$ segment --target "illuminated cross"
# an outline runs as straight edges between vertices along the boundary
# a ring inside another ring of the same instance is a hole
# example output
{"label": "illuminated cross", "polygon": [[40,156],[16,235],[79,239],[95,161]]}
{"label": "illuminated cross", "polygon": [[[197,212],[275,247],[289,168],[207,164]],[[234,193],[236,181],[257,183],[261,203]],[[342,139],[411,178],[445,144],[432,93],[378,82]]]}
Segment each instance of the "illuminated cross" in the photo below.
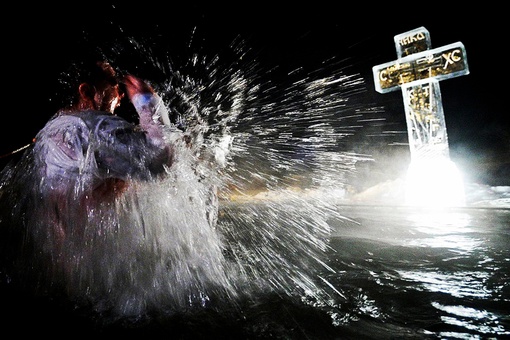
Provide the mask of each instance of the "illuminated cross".
{"label": "illuminated cross", "polygon": [[469,74],[464,44],[458,42],[434,49],[430,49],[430,36],[428,30],[422,27],[394,36],[398,60],[372,67],[377,92],[384,93],[401,88],[403,96],[411,155],[412,159],[419,159],[440,156],[449,158],[448,144],[446,128],[439,84],[440,80]]}
{"label": "illuminated cross", "polygon": [[429,33],[423,26],[416,29],[394,36],[398,60],[372,67],[377,92],[384,93],[396,90],[400,88],[403,96],[411,155],[411,163],[408,170],[406,182],[406,203],[412,205],[429,205],[454,206],[465,205],[465,200],[462,176],[450,159],[446,127],[439,84],[441,80],[468,74],[469,72],[464,45],[459,42],[434,49],[430,49],[430,38]]}

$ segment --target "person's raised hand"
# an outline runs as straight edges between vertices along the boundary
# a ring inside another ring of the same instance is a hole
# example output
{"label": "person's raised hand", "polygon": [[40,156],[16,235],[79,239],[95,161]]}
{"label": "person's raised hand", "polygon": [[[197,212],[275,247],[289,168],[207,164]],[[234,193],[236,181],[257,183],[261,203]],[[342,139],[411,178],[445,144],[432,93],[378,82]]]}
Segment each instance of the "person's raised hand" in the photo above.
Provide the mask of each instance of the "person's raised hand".
{"label": "person's raised hand", "polygon": [[124,84],[125,84],[126,92],[129,98],[132,100],[135,95],[138,94],[154,94],[154,89],[148,84],[142,80],[132,75],[126,75],[123,80]]}
{"label": "person's raised hand", "polygon": [[161,98],[149,84],[142,80],[132,75],[126,75],[123,81],[125,85],[125,90],[131,102],[135,108],[140,118],[140,125],[147,130],[151,130],[153,124],[170,126],[171,124],[169,117],[168,111]]}

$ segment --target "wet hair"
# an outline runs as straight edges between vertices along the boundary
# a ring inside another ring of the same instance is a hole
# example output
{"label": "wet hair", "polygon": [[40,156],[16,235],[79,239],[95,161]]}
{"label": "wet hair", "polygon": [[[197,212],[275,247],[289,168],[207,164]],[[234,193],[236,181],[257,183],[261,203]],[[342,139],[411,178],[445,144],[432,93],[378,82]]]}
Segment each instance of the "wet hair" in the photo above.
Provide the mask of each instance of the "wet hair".
{"label": "wet hair", "polygon": [[90,69],[86,69],[81,79],[80,83],[86,82],[92,85],[96,85],[105,82],[113,86],[118,84],[118,81],[116,77],[116,73],[112,66],[106,61],[97,61],[94,66],[90,67]]}
{"label": "wet hair", "polygon": [[118,84],[118,79],[115,71],[108,61],[104,60],[85,60],[73,63],[68,69],[61,74],[60,81],[63,107],[69,107],[78,102],[79,98],[79,94],[78,89],[80,84],[87,83],[93,86],[97,86],[107,84],[114,85]]}

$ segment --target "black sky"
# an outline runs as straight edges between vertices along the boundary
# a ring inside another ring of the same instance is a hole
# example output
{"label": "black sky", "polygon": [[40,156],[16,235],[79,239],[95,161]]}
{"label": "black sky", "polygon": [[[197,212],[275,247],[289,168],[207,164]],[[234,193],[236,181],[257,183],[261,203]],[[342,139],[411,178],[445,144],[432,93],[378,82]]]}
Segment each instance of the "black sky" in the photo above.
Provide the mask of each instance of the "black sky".
{"label": "black sky", "polygon": [[339,60],[346,59],[353,72],[358,72],[365,78],[367,86],[366,100],[375,106],[384,107],[388,114],[405,122],[400,90],[382,95],[374,90],[371,67],[396,59],[393,36],[423,26],[429,30],[433,48],[460,41],[466,49],[470,75],[440,82],[452,157],[466,163],[475,172],[474,179],[500,185],[510,185],[510,121],[508,105],[508,65],[506,61],[507,21],[501,8],[489,7],[446,7],[440,4],[422,4],[423,8],[410,8],[411,4],[380,3],[375,8],[367,3],[315,3],[305,6],[293,6],[243,2],[236,5],[198,4],[165,5],[139,4],[135,6],[105,4],[101,7],[86,3],[55,7],[40,5],[13,4],[13,9],[4,15],[12,18],[2,22],[4,64],[4,102],[8,103],[1,129],[0,154],[4,154],[29,142],[57,108],[53,99],[58,91],[57,79],[64,66],[86,54],[93,46],[113,46],[115,41],[131,36],[165,42],[159,45],[172,59],[189,58],[190,48],[201,49],[201,53],[213,55],[228,48],[231,42],[240,37],[253,50],[262,64],[290,69],[298,67],[320,68],[324,61],[333,58]]}

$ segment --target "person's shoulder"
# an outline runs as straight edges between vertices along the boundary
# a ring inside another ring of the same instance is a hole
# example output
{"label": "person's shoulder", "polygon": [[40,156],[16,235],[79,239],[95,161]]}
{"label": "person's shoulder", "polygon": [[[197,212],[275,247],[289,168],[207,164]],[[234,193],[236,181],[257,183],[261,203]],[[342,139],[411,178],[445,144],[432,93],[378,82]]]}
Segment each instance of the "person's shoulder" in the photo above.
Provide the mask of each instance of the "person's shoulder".
{"label": "person's shoulder", "polygon": [[43,130],[56,129],[61,129],[67,126],[73,127],[74,126],[79,126],[83,120],[81,117],[73,112],[59,111],[52,116],[47,122],[43,129]]}
{"label": "person's shoulder", "polygon": [[90,110],[86,111],[77,112],[73,115],[82,119],[89,128],[97,133],[101,132],[104,133],[111,133],[115,130],[131,130],[135,129],[135,125],[129,122],[125,119],[116,115],[107,112],[99,111]]}
{"label": "person's shoulder", "polygon": [[100,123],[105,122],[110,122],[114,124],[118,124],[123,125],[129,123],[124,119],[122,118],[107,112],[100,111],[94,110],[84,110],[82,111],[74,111],[61,114],[57,119],[64,120],[73,121],[80,120],[87,124],[87,125],[91,127],[95,126]]}
{"label": "person's shoulder", "polygon": [[42,130],[42,131],[55,130],[63,130],[82,129],[87,128],[91,129],[99,123],[100,121],[111,118],[108,114],[100,111],[88,110],[81,111],[77,110],[73,110],[67,111],[63,109],[52,116],[48,121]]}
{"label": "person's shoulder", "polygon": [[135,125],[120,117],[107,112],[91,110],[84,110],[82,111],[63,111],[56,114],[48,121],[46,125],[38,134],[49,135],[68,133],[74,134],[78,132],[82,134],[86,131],[93,131],[94,134],[112,134],[117,130],[135,130]]}
{"label": "person's shoulder", "polygon": [[62,141],[74,136],[79,137],[88,135],[90,129],[86,122],[78,116],[61,112],[58,112],[50,118],[42,129],[37,134],[35,138],[38,145],[44,145],[49,141],[61,140]]}
{"label": "person's shoulder", "polygon": [[94,110],[90,109],[91,110],[80,110],[67,112],[63,115],[78,117],[82,119],[92,119],[90,120],[102,119],[114,116],[106,112]]}

